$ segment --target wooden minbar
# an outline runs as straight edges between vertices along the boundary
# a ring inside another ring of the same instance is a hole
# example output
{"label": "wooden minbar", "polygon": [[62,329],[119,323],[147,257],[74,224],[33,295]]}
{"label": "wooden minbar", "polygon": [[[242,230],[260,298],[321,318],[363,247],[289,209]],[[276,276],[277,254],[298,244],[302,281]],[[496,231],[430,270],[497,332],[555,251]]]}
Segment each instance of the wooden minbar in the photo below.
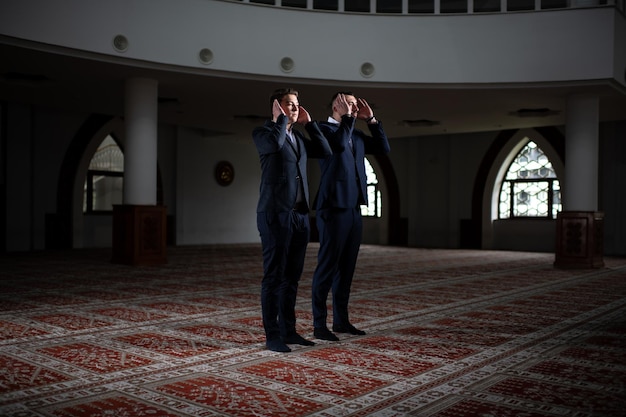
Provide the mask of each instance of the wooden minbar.
{"label": "wooden minbar", "polygon": [[604,215],[602,212],[590,211],[566,211],[558,213],[557,217],[556,232],[556,250],[554,266],[560,268],[599,268],[604,267],[603,255],[604,225]]}
{"label": "wooden minbar", "polygon": [[112,263],[116,263],[132,265],[154,265],[167,263],[166,244],[166,206],[138,205],[113,205],[113,246]]}

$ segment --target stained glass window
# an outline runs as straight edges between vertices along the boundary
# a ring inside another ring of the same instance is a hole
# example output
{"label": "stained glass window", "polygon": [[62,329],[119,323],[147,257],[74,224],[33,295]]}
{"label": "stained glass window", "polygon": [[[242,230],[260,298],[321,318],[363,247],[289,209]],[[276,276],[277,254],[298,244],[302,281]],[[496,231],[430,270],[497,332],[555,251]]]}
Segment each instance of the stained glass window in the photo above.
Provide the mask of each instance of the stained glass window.
{"label": "stained glass window", "polygon": [[381,217],[382,213],[382,194],[378,187],[378,181],[377,176],[370,162],[365,157],[365,168],[367,176],[368,205],[362,205],[361,210],[362,216],[371,217]]}
{"label": "stained glass window", "polygon": [[509,167],[502,185],[499,200],[499,219],[522,217],[556,218],[557,213],[561,210],[561,193],[559,180],[548,157],[534,142],[529,141],[517,155]]}
{"label": "stained glass window", "polygon": [[84,187],[83,211],[87,213],[100,212],[109,212],[113,210],[113,204],[122,204],[123,198],[123,181],[124,159],[123,153],[113,138],[110,135],[105,138],[96,151],[90,162]]}

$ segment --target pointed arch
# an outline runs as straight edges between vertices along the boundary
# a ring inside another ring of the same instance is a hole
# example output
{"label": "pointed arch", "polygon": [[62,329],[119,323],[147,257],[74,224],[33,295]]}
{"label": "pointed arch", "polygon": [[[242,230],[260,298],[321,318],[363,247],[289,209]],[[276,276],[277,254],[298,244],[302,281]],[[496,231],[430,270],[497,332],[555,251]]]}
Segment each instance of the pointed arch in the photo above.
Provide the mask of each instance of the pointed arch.
{"label": "pointed arch", "polygon": [[407,220],[400,217],[400,196],[398,183],[394,168],[388,155],[375,154],[370,160],[370,162],[375,162],[378,167],[377,171],[384,182],[386,192],[383,194],[384,215],[388,220],[387,244],[391,245],[406,246],[408,239],[408,224]]}
{"label": "pointed arch", "polygon": [[[60,169],[59,179],[57,185],[57,202],[56,213],[46,216],[46,248],[57,249],[67,249],[83,247],[83,223],[84,218],[83,209],[84,183],[92,156],[102,142],[109,134],[115,137],[118,144],[123,152],[124,134],[124,123],[122,118],[108,115],[92,114],[83,123],[74,136],[64,156]],[[159,168],[157,166],[157,201],[162,202],[163,198],[162,182]]]}
{"label": "pointed arch", "polygon": [[487,151],[479,167],[474,184],[472,195],[472,215],[471,222],[466,231],[468,236],[463,237],[467,247],[488,249],[492,247],[492,198],[496,184],[497,174],[517,145],[521,150],[520,143],[522,138],[530,135],[535,141],[546,153],[552,162],[559,177],[564,176],[565,150],[565,137],[557,127],[542,127],[544,128],[507,130],[499,133]]}
{"label": "pointed arch", "polygon": [[496,180],[496,184],[492,198],[496,206],[492,214],[492,218],[507,219],[520,217],[531,218],[541,218],[556,219],[557,212],[561,211],[560,196],[560,181],[551,161],[542,149],[532,138],[526,136],[520,141],[521,149],[516,153],[511,153],[512,159],[504,163]]}
{"label": "pointed arch", "polygon": [[94,136],[102,127],[113,119],[111,115],[94,114],[89,116],[77,131],[66,152],[61,165],[57,187],[57,200],[56,213],[46,217],[46,247],[53,249],[70,249],[74,247],[74,196],[75,180],[79,171],[80,162]]}
{"label": "pointed arch", "polygon": [[114,204],[122,204],[123,198],[124,153],[112,134],[108,134],[98,147],[90,161],[85,182],[83,202],[83,213],[103,213],[112,212]]}
{"label": "pointed arch", "polygon": [[383,202],[382,204],[382,192],[380,188],[377,173],[370,161],[366,156],[364,160],[365,164],[365,170],[367,177],[366,184],[367,182],[368,205],[361,205],[361,212],[363,217],[371,217],[380,218],[382,215]]}

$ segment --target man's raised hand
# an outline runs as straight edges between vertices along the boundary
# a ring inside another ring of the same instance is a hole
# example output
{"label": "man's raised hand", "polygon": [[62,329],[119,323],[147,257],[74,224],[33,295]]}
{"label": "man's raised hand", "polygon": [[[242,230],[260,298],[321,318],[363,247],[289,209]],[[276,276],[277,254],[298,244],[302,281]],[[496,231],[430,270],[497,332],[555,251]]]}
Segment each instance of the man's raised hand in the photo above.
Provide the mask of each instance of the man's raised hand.
{"label": "man's raised hand", "polygon": [[357,99],[359,109],[357,115],[357,119],[367,120],[374,116],[373,111],[365,99],[361,98]]}
{"label": "man's raised hand", "polygon": [[272,110],[272,115],[273,117],[271,121],[276,122],[278,118],[281,114],[285,115],[284,111],[277,100],[275,99],[273,103]]}
{"label": "man's raised hand", "polygon": [[310,115],[304,107],[300,106],[299,107],[299,112],[297,122],[303,125],[310,122],[312,120]]}

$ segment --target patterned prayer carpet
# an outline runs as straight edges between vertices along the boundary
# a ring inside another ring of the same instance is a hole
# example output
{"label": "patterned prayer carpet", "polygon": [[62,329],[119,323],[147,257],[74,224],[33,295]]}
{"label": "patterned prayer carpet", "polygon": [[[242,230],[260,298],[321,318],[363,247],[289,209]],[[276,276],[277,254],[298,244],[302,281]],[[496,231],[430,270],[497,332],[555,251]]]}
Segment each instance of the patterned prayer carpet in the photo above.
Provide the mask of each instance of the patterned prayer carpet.
{"label": "patterned prayer carpet", "polygon": [[[566,270],[553,268],[554,255],[543,253],[418,249],[363,245],[351,297],[351,315],[354,325],[367,331],[365,336],[340,335],[340,342],[317,341],[314,347],[293,346],[290,354],[266,351],[260,313],[261,248],[257,245],[220,245],[169,248],[167,266],[138,267],[110,264],[110,250],[81,250],[0,256],[0,416],[15,417],[72,417],[295,416],[553,417],[626,416],[626,259],[606,258],[604,269]],[[311,339],[310,285],[318,245],[311,243],[298,297],[298,332]]]}

